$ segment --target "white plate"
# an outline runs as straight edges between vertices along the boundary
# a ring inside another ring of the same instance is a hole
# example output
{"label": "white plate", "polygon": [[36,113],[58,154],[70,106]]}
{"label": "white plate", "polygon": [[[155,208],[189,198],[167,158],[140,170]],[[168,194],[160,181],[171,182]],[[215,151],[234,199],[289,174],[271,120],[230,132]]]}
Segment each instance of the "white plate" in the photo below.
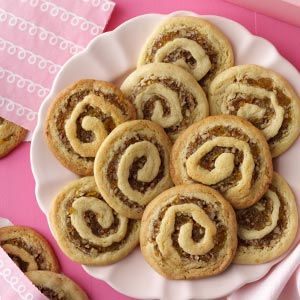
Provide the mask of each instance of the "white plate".
{"label": "white plate", "polygon": [[[60,165],[48,149],[43,138],[43,123],[48,108],[55,94],[73,81],[84,78],[93,78],[120,83],[125,74],[132,70],[135,66],[140,49],[146,39],[160,21],[167,17],[166,15],[150,14],[137,17],[126,22],[111,32],[105,33],[94,39],[85,50],[68,61],[60,71],[55,80],[50,93],[43,103],[39,112],[38,124],[34,133],[31,148],[31,163],[36,185],[36,198],[42,211],[47,215],[52,198],[63,185],[76,178],[76,176]],[[89,274],[106,282],[121,293],[137,298],[156,299],[210,299],[224,296],[245,284],[257,280],[266,274],[276,262],[253,266],[232,265],[226,272],[217,276],[201,280],[187,281],[172,281],[164,279],[157,274],[147,265],[138,249],[122,261],[110,266],[102,267],[83,267]],[[228,19],[217,16],[200,16],[216,24],[228,36],[234,48],[236,64],[253,63],[273,69],[287,78],[300,95],[300,74],[290,63],[279,54],[273,45],[264,39],[253,35],[241,25]],[[285,177],[292,187],[298,199],[300,199],[300,164],[299,155],[300,139],[295,145],[275,162],[275,169]],[[171,15],[180,14],[191,15],[191,12],[176,12]]]}

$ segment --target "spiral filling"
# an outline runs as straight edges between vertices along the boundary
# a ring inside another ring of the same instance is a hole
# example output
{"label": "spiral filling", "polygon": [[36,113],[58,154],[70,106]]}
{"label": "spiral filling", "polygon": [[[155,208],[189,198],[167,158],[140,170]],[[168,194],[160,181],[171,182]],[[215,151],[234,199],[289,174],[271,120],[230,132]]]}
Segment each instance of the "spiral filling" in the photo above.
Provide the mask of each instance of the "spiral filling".
{"label": "spiral filling", "polygon": [[203,255],[191,254],[185,251],[180,244],[180,232],[183,226],[187,224],[191,224],[192,230],[191,238],[195,243],[199,243],[205,237],[206,229],[200,224],[196,223],[192,216],[190,214],[182,213],[176,213],[174,227],[171,238],[172,240],[172,246],[181,258],[198,262],[209,262],[217,260],[219,254],[222,250],[226,241],[227,235],[226,227],[223,223],[215,206],[200,199],[191,197],[178,196],[175,201],[170,203],[162,208],[153,224],[153,230],[151,238],[152,242],[155,246],[156,252],[160,255],[162,255],[156,240],[161,230],[161,226],[167,212],[172,207],[173,207],[185,204],[194,204],[203,210],[210,221],[212,221],[216,229],[216,233],[213,237],[213,247]]}
{"label": "spiral filling", "polygon": [[144,167],[147,162],[147,160],[145,156],[140,157],[135,159],[130,167],[128,181],[131,188],[132,189],[141,193],[146,193],[150,189],[154,189],[157,184],[162,180],[165,174],[165,161],[164,156],[165,156],[163,148],[155,139],[139,134],[126,140],[124,142],[120,148],[116,150],[112,158],[108,164],[107,171],[107,176],[111,186],[111,189],[116,197],[121,201],[125,203],[129,207],[143,211],[146,205],[141,205],[129,199],[121,190],[118,185],[118,175],[117,177],[119,163],[127,148],[135,144],[143,141],[147,141],[151,143],[157,149],[160,160],[160,164],[158,168],[156,176],[150,181],[144,181],[138,180],[139,171]]}
{"label": "spiral filling", "polygon": [[[81,102],[87,95],[94,95],[103,97],[106,101],[117,107],[126,117],[127,113],[127,110],[124,104],[119,101],[118,96],[114,94],[109,93],[105,93],[100,90],[94,89],[86,89],[79,92],[76,92],[71,95],[63,102],[62,106],[57,113],[56,120],[56,130],[60,140],[64,145],[67,151],[80,158],[84,160],[90,161],[94,161],[94,157],[83,157],[74,150],[68,138],[66,133],[65,126],[66,122],[70,117],[77,104]],[[77,128],[76,133],[79,140],[83,143],[88,143],[94,140],[95,137],[93,131],[87,131],[82,128],[82,121],[85,116],[89,116],[98,118],[99,120],[103,122],[105,129],[109,132],[116,127],[111,117],[102,113],[100,109],[87,105],[84,112],[82,112],[76,122]]]}
{"label": "spiral filling", "polygon": [[[161,34],[159,36],[153,43],[151,48],[149,52],[146,57],[146,63],[150,63],[154,61],[154,57],[159,49],[169,42],[175,39],[182,38],[186,38],[193,41],[197,42],[205,51],[206,55],[208,55],[211,65],[209,70],[203,78],[198,82],[203,85],[207,80],[212,78],[215,74],[217,70],[218,56],[217,52],[212,45],[205,36],[202,36],[198,31],[191,27],[183,27],[179,28],[177,27]],[[184,57],[185,55],[188,60],[186,61],[194,62],[189,59],[189,54],[179,50],[179,54],[176,53],[177,60],[180,53]],[[171,61],[175,58],[175,53],[172,53],[168,59]]]}
{"label": "spiral filling", "polygon": [[[11,238],[13,239],[8,239],[1,242],[0,246],[4,248],[5,248],[7,244],[9,246],[11,245],[19,248],[24,251],[25,251],[27,257],[29,256],[31,260],[34,260],[34,262],[38,268],[38,269],[43,270],[48,269],[44,256],[41,252],[41,251],[27,244],[23,239],[19,238]],[[23,258],[15,253],[11,253],[8,251],[7,253],[23,272],[29,271],[28,266],[29,268],[29,263],[28,261],[24,261]]]}
{"label": "spiral filling", "polygon": [[[193,142],[187,147],[186,158],[187,159],[197,151],[201,146],[210,141],[213,141],[217,137],[232,137],[241,141],[245,141],[249,146],[254,163],[253,173],[251,179],[251,186],[256,181],[259,176],[261,161],[259,154],[260,153],[259,148],[256,142],[252,140],[239,129],[230,127],[217,126],[197,136]],[[212,148],[213,149],[203,156],[199,162],[200,166],[209,171],[212,171],[216,166],[216,162],[221,155],[228,154],[233,156],[232,165],[233,167],[230,174],[226,177],[218,182],[210,185],[212,187],[223,193],[235,186],[242,179],[241,166],[244,160],[244,155],[242,151],[233,145],[232,147],[221,147],[217,146]]]}
{"label": "spiral filling", "polygon": [[[177,96],[179,103],[179,107],[181,116],[177,118],[177,120],[174,124],[170,126],[166,125],[169,120],[165,119],[162,125],[167,134],[175,134],[183,129],[188,127],[191,121],[190,117],[193,111],[194,111],[198,104],[194,96],[179,82],[171,78],[155,78],[154,79],[152,75],[151,78],[145,78],[138,83],[135,87],[131,93],[130,100],[134,103],[136,98],[141,94],[149,87],[158,84],[160,84],[164,86],[172,92],[173,91]],[[159,103],[162,108],[162,112],[163,117],[173,117],[174,114],[171,113],[171,108],[174,108],[174,105],[170,106],[167,99],[161,95],[155,94],[149,97],[141,109],[142,111],[143,118],[154,121],[159,121],[157,120],[153,120],[154,112],[157,104]]]}
{"label": "spiral filling", "polygon": [[163,62],[168,63],[170,63],[175,62],[181,58],[184,58],[185,62],[188,64],[191,69],[194,69],[196,66],[197,62],[190,52],[182,48],[177,48],[177,49],[167,55],[163,60]]}
{"label": "spiral filling", "polygon": [[[292,117],[291,104],[291,100],[286,96],[282,90],[273,85],[272,79],[268,78],[262,78],[255,80],[251,78],[246,78],[240,82],[254,86],[259,87],[271,92],[271,91],[275,93],[278,104],[284,109],[284,114],[281,126],[275,136],[268,140],[268,143],[272,145],[279,141],[288,134],[289,127],[291,123]],[[270,106],[270,99],[262,99],[262,101],[253,99],[255,101],[258,103],[253,102],[258,106],[266,109],[265,115],[261,122],[256,121],[254,124],[260,128],[263,128],[268,121],[273,117],[274,112]],[[251,99],[241,99],[241,101],[246,101],[251,103]]]}
{"label": "spiral filling", "polygon": [[42,286],[38,285],[35,286],[41,291],[42,295],[43,294],[47,297],[52,300],[67,300],[67,298],[62,291],[60,292],[55,291],[47,287]]}
{"label": "spiral filling", "polygon": [[[275,208],[274,201],[268,197],[264,196],[257,204],[249,208],[241,210],[237,210],[236,213],[238,225],[249,230],[255,230],[260,231],[264,230],[264,228],[272,225],[272,220],[271,216]],[[277,215],[276,224],[273,224],[274,229],[270,232],[261,238],[257,239],[244,239],[239,236],[239,244],[244,247],[251,246],[258,248],[269,247],[277,243],[280,239],[283,233],[287,228],[287,216],[286,212],[287,208],[284,201],[283,195],[272,185],[269,188],[276,196],[280,202],[279,211]]]}
{"label": "spiral filling", "polygon": [[[72,218],[74,218],[74,203],[79,199],[83,197],[92,197],[100,201],[104,201],[100,194],[96,192],[81,192],[75,197],[68,200],[66,204],[66,226],[69,240],[82,252],[89,255],[96,256],[103,253],[117,251],[122,248],[122,247],[127,241],[137,225],[137,220],[128,219],[126,226],[126,231],[123,236],[116,237],[121,226],[118,214],[112,209],[113,219],[110,225],[105,219],[105,215],[103,218],[102,224],[97,220],[97,216],[94,211],[87,209],[83,214],[83,219],[84,225],[81,224],[81,228],[86,226],[90,229],[92,236],[92,241],[87,238],[82,238],[79,226],[75,228],[76,224]],[[113,235],[111,242],[107,242],[105,238],[109,238]],[[104,211],[103,214],[108,215]]]}

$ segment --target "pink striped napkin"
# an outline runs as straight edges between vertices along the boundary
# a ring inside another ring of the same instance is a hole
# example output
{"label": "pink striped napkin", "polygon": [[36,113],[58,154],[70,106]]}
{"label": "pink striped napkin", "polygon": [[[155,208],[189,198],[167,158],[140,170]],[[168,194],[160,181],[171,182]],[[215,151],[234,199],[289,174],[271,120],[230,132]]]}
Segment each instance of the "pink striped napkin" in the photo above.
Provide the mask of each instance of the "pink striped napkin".
{"label": "pink striped napkin", "polygon": [[0,0],[0,110],[0,116],[16,123],[30,130],[34,129],[37,119],[37,112],[42,101],[49,92],[53,79],[66,60],[83,49],[91,39],[103,32],[113,10],[115,3],[109,0]]}

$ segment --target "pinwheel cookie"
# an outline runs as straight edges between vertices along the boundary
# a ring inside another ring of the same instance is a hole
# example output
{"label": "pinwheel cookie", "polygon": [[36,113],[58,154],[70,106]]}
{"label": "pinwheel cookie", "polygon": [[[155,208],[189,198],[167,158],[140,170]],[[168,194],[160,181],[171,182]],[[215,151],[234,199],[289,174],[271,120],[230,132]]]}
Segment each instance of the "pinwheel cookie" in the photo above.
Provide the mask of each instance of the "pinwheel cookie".
{"label": "pinwheel cookie", "polygon": [[22,142],[25,138],[27,133],[27,130],[19,126],[0,117],[0,158],[5,156],[6,155]]}
{"label": "pinwheel cookie", "polygon": [[112,84],[106,82],[93,80],[81,80],[71,85],[61,92],[57,96],[49,110],[45,128],[45,134],[49,147],[57,158],[62,164],[73,172],[79,175],[91,175],[93,172],[93,166],[94,158],[99,147],[110,131],[124,121],[135,118],[135,110],[132,104],[126,100],[120,90]]}
{"label": "pinwheel cookie", "polygon": [[268,186],[272,179],[272,163],[271,156],[268,145],[261,131],[256,128],[249,122],[239,117],[223,115],[224,116],[212,116],[192,125],[185,131],[180,136],[176,141],[173,147],[171,157],[171,175],[174,182],[177,185],[185,183],[202,183],[218,190],[236,208],[243,208],[248,207],[257,202],[267,190]]}
{"label": "pinwheel cookie", "polygon": [[32,282],[44,295],[50,299],[56,300],[88,300],[88,296],[86,294],[78,285],[65,275],[55,273],[48,271],[32,271],[26,273],[27,276]]}
{"label": "pinwheel cookie", "polygon": [[52,249],[46,240],[38,233],[34,230],[28,227],[18,226],[9,226],[0,228],[0,245],[4,250],[23,272],[38,270],[47,270],[55,272],[59,272],[59,267],[57,259]]}
{"label": "pinwheel cookie", "polygon": [[267,262],[280,256],[289,249],[295,238],[298,227],[298,213],[294,195],[287,183],[279,174],[274,173],[273,179],[268,191],[265,194],[255,205],[248,208],[236,211],[238,226],[238,248],[234,262],[241,264],[258,264]]}
{"label": "pinwheel cookie", "polygon": [[140,219],[147,204],[160,193],[172,186],[172,182],[169,172],[169,159],[171,148],[171,144],[163,129],[158,125],[150,121],[144,120],[137,120],[124,123],[113,130],[100,147],[95,160],[94,171],[96,182],[100,192],[108,204],[121,214],[130,218]]}
{"label": "pinwheel cookie", "polygon": [[161,125],[172,140],[175,140],[179,133],[185,129],[191,124],[208,116],[209,111],[206,96],[202,89],[193,77],[189,73],[174,65],[161,63],[154,63],[140,67],[126,78],[121,87],[122,91],[125,95],[135,106],[137,110],[137,115],[139,119],[146,119],[151,120]]}
{"label": "pinwheel cookie", "polygon": [[287,150],[296,139],[300,132],[300,102],[299,98],[291,86],[284,78],[270,70],[256,65],[241,65],[230,68],[218,75],[211,84],[209,92],[209,98],[211,114],[217,115],[224,114],[236,115],[247,119],[258,128],[262,130],[269,144],[273,158]]}
{"label": "pinwheel cookie", "polygon": [[93,177],[84,177],[69,184],[57,195],[52,204],[50,215],[50,223],[55,237],[59,245],[65,254],[72,260],[82,264],[91,265],[107,265],[122,259],[126,256],[135,248],[139,241],[139,237],[140,221],[129,219],[119,214],[106,203],[99,192]]}
{"label": "pinwheel cookie", "polygon": [[231,262],[235,254],[237,243],[237,228],[235,214],[230,204],[216,191],[208,187],[198,184],[177,186],[162,193],[148,205],[143,215],[141,228],[140,241],[142,253],[147,261],[157,272],[166,277],[172,279],[183,279],[202,278],[218,274],[225,270]]}
{"label": "pinwheel cookie", "polygon": [[140,55],[138,62],[138,66],[145,64],[156,62],[173,63],[189,71],[202,86],[206,91],[212,79],[217,75],[217,74],[234,65],[234,58],[232,48],[229,41],[225,36],[216,26],[205,20],[197,17],[185,16],[178,16],[167,19],[161,23],[147,41]]}

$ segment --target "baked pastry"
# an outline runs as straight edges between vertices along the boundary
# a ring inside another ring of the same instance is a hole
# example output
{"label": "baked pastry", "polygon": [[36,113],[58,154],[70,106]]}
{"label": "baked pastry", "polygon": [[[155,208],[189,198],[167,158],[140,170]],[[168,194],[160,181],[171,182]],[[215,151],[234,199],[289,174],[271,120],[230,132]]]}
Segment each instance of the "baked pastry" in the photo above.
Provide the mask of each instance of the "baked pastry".
{"label": "baked pastry", "polygon": [[27,276],[32,282],[48,299],[53,300],[88,300],[88,296],[86,294],[76,283],[66,276],[62,274],[59,274],[48,271],[32,271],[26,273]]}
{"label": "baked pastry", "polygon": [[218,274],[224,271],[229,265],[234,257],[237,245],[237,228],[235,214],[230,204],[216,191],[211,188],[197,184],[191,185],[183,185],[174,187],[164,192],[155,198],[147,207],[143,215],[141,229],[140,240],[141,250],[144,257],[149,264],[160,274],[170,279],[189,279],[206,277]]}
{"label": "baked pastry", "polygon": [[79,175],[91,175],[93,172],[93,166],[94,158],[99,147],[109,132],[118,125],[123,122],[132,119],[136,116],[134,107],[123,95],[119,89],[110,83],[94,80],[81,80],[74,83],[59,93],[52,104],[48,112],[45,129],[45,134],[49,147],[58,160],[67,168]]}
{"label": "baked pastry", "polygon": [[99,149],[95,160],[94,169],[95,179],[100,192],[107,203],[119,213],[129,218],[140,219],[145,208],[148,203],[163,191],[172,186],[172,182],[169,172],[169,159],[171,148],[171,143],[163,129],[155,123],[145,120],[137,120],[124,123],[115,128],[102,144]]}
{"label": "baked pastry", "polygon": [[217,190],[236,208],[243,208],[248,207],[257,202],[267,190],[268,186],[272,179],[272,163],[271,156],[268,145],[262,133],[249,122],[241,118],[234,116],[223,115],[219,116],[211,116],[199,122],[194,124],[181,134],[174,144],[171,155],[171,175],[174,183],[177,185],[185,183],[200,183],[208,185]]}
{"label": "baked pastry", "polygon": [[0,118],[0,158],[4,157],[5,156],[21,143],[25,138],[27,133],[27,130],[13,123],[8,121],[1,117]]}
{"label": "baked pastry", "polygon": [[173,63],[189,71],[206,91],[211,81],[217,74],[234,65],[234,57],[232,48],[230,42],[226,37],[216,26],[205,20],[198,17],[184,16],[178,16],[169,18],[162,22],[146,42],[141,52],[138,62],[138,66],[145,64],[156,62]]}
{"label": "baked pastry", "polygon": [[295,197],[287,183],[279,174],[274,173],[272,182],[268,190],[265,194],[255,205],[248,208],[236,211],[238,226],[238,248],[234,262],[240,264],[258,264],[267,262],[280,256],[288,250],[295,239],[298,227],[298,215]]}
{"label": "baked pastry", "polygon": [[121,89],[125,95],[136,107],[138,118],[151,120],[161,125],[172,140],[176,138],[180,132],[196,121],[203,119],[209,114],[208,105],[205,93],[194,78],[187,72],[181,68],[171,64],[159,63],[155,63],[142,66],[129,75],[122,84]]}
{"label": "baked pastry", "polygon": [[247,119],[258,128],[262,130],[269,144],[273,158],[279,155],[289,148],[299,135],[300,131],[300,99],[287,81],[283,77],[272,71],[256,65],[239,65],[226,70],[217,76],[211,84],[209,92],[209,98],[211,114],[215,115],[224,114],[237,115]]}
{"label": "baked pastry", "polygon": [[76,262],[87,265],[108,265],[120,260],[129,254],[135,248],[139,241],[140,221],[129,219],[119,214],[110,207],[103,199],[97,188],[95,181],[93,177],[85,177],[72,182],[62,189],[53,201],[49,219],[52,230],[57,241],[63,252],[71,259]]}
{"label": "baked pastry", "polygon": [[51,247],[47,241],[44,237],[34,230],[28,227],[20,226],[9,226],[0,228],[0,245],[3,249],[17,265],[23,272],[38,270],[47,270],[55,272],[59,272],[59,265],[56,257]]}

